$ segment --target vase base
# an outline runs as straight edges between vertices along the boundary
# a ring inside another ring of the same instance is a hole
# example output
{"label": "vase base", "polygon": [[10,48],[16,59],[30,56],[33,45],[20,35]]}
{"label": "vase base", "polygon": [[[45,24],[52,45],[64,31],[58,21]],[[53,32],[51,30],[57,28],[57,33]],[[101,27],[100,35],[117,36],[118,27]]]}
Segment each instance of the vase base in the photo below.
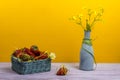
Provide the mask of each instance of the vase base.
{"label": "vase base", "polygon": [[94,69],[89,69],[79,68],[80,70],[87,71],[94,71]]}

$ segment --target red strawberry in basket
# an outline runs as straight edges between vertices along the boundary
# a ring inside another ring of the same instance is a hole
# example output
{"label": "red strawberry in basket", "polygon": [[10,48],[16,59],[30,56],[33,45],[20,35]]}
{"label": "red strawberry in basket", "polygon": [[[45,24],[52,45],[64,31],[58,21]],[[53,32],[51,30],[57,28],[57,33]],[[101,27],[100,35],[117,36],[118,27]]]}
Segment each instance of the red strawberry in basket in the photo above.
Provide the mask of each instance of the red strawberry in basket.
{"label": "red strawberry in basket", "polygon": [[48,58],[48,52],[46,51],[42,52],[41,51],[41,55],[39,59],[44,59]]}
{"label": "red strawberry in basket", "polygon": [[19,57],[19,56],[23,54],[21,54],[22,50],[23,49],[17,49],[19,50],[15,50],[13,54],[15,57]]}
{"label": "red strawberry in basket", "polygon": [[36,45],[32,45],[30,48],[30,51],[36,55],[34,56],[40,56],[40,52],[38,47]]}
{"label": "red strawberry in basket", "polygon": [[48,58],[48,55],[47,54],[43,54],[39,59],[44,59]]}
{"label": "red strawberry in basket", "polygon": [[35,57],[35,54],[30,51],[31,50],[27,48],[23,48],[23,52],[24,52],[33,57]]}
{"label": "red strawberry in basket", "polygon": [[36,60],[43,59],[44,59],[48,58],[48,54],[46,50],[45,52],[41,52],[40,55],[40,56],[35,57]]}

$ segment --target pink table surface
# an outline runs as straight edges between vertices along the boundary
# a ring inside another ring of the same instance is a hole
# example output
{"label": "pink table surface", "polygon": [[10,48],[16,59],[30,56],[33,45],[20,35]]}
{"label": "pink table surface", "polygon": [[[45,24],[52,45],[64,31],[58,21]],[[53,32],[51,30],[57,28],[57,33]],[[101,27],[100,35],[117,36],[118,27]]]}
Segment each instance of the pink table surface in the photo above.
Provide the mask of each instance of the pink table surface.
{"label": "pink table surface", "polygon": [[[11,70],[11,63],[0,63],[0,80],[120,80],[120,64],[118,63],[111,64],[105,63],[98,63],[97,65],[97,69],[94,71],[83,71],[78,69],[79,64],[77,63],[52,63],[51,70],[50,72],[36,73],[34,74],[20,75],[15,72]],[[59,66],[60,67],[61,64],[67,65],[66,66],[69,70],[68,74],[65,76],[59,76],[55,75],[55,74],[57,70]]]}

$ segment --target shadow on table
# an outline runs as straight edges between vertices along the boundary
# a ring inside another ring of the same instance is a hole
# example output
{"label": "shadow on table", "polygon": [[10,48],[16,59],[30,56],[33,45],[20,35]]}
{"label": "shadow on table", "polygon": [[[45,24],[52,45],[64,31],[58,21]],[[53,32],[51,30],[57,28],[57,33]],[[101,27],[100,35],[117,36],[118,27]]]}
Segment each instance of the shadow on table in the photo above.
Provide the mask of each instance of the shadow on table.
{"label": "shadow on table", "polygon": [[77,69],[79,69],[79,64],[75,64],[77,63],[73,64],[73,67]]}

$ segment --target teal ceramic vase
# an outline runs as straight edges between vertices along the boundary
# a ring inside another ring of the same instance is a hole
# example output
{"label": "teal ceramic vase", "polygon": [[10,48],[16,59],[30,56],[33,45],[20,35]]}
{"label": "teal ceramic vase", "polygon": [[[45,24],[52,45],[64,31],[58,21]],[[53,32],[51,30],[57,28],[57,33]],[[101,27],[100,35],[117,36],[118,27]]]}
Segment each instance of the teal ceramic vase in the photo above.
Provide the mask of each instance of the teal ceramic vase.
{"label": "teal ceramic vase", "polygon": [[84,39],[83,40],[81,49],[80,54],[80,62],[79,69],[81,70],[90,71],[94,70],[94,54],[91,38],[90,40],[90,35],[91,31],[84,31]]}

